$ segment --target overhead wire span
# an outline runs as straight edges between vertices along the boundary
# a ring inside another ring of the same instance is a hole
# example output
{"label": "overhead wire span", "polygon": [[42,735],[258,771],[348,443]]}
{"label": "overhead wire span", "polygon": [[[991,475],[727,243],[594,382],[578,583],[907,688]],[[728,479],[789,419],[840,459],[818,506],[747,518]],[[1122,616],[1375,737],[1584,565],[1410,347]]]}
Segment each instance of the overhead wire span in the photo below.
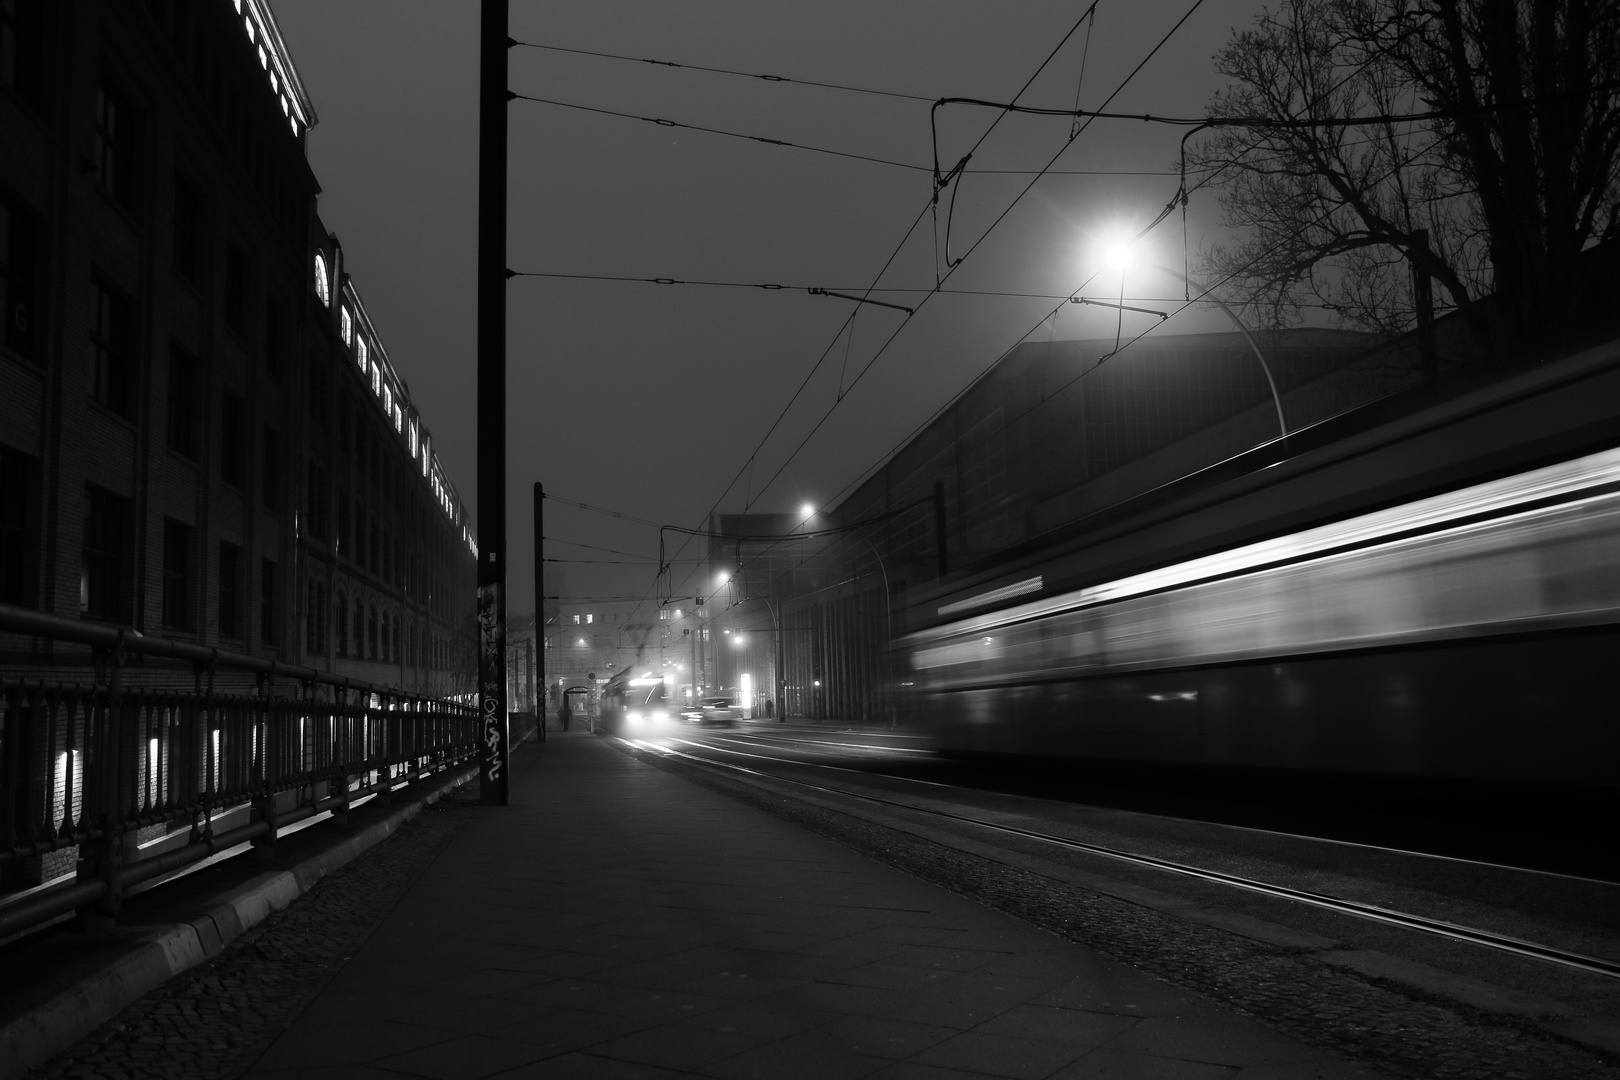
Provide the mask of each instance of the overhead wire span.
{"label": "overhead wire span", "polygon": [[802,85],[869,95],[924,102],[934,100],[927,96],[768,74],[610,53],[509,39],[509,46],[515,46],[659,66],[746,78],[769,82]]}
{"label": "overhead wire span", "polygon": [[[874,355],[844,389],[842,394],[815,424],[761,489],[767,490],[817,433],[848,394],[875,365],[910,322],[909,317],[887,338]],[[1142,61],[1126,76],[1104,102],[1105,106],[1121,93],[1124,89],[1202,4],[1205,0],[1195,0],[1179,20],[1172,26]],[[945,275],[941,282],[941,286],[1022,200],[1042,177],[1038,173],[996,218],[985,231],[954,264],[949,264]],[[1052,165],[1073,143],[1072,138],[1063,145],[1047,164]],[[1138,235],[1143,235],[1169,214],[1167,209]],[[922,299],[918,306],[919,310],[937,293],[937,289]]]}
{"label": "overhead wire span", "polygon": [[[987,373],[998,365],[1056,311],[1076,298],[1071,296],[1034,324],[987,365],[956,394],[913,428],[871,466],[855,476],[828,501],[836,501],[879,469],[921,432],[962,399],[963,395]],[[1234,277],[1243,273],[1262,256],[1257,255],[1255,259],[1233,270],[1219,280],[1202,287],[1199,295],[1187,300],[1169,297],[1167,302],[1181,304],[1170,317],[1196,304],[1207,302],[1205,298]],[[1011,424],[1030,414],[1033,410],[1101,368],[1103,360],[1043,394],[1040,400],[1024,412],[1008,417],[1005,422]],[[1162,319],[1127,341],[1112,355],[1116,355],[1163,326],[1167,320]],[[1309,229],[1326,217],[1326,212],[1301,226],[1298,231]],[[1157,221],[1138,234],[1138,238],[1165,218],[1162,213]],[[1094,274],[1076,290],[1076,294],[1095,278]]]}
{"label": "overhead wire span", "polygon": [[767,137],[736,132],[661,118],[644,116],[619,111],[567,102],[508,91],[508,100],[521,100],[564,108],[641,121],[664,127],[679,128],[772,145],[873,163],[913,171],[928,172],[927,166],[895,161],[862,154],[803,144]]}
{"label": "overhead wire span", "polygon": [[645,525],[656,528],[660,527],[661,523],[621,512],[599,507],[586,503],[561,497],[547,493],[543,497],[548,501],[564,504],[588,511]]}
{"label": "overhead wire span", "polygon": [[647,558],[652,561],[650,556],[643,556],[635,553],[588,543],[563,539],[550,536],[542,537],[546,543],[560,543],[618,555],[623,555],[633,559]]}
{"label": "overhead wire span", "polygon": [[[832,406],[817,422],[811,430],[789,454],[782,464],[760,489],[761,493],[770,488],[788,466],[792,462],[819,430],[848,393],[877,362],[910,321],[909,316],[906,321],[891,334],[879,348],[871,360],[860,370],[856,377]],[[1121,93],[1124,89],[1163,46],[1180,28],[1202,4],[1204,0],[1196,0],[1183,15],[1166,33],[1147,55],[1121,82],[1103,103],[1104,107]],[[1061,149],[1021,192],[1007,208],[963,256],[964,261],[985,237],[989,235],[1006,215],[1033,187],[1036,182],[1049,171],[1063,151]],[[1013,98],[1014,102],[1031,85],[1061,48],[1078,29],[1093,13],[1097,4],[1093,3],[1052,51],[1036,71]],[[938,179],[936,174],[936,189],[933,197],[914,220],[901,242],[890,256],[874,281],[873,290],[878,282],[882,276],[897,257],[917,225],[932,206],[937,205]],[[1008,114],[1004,111],[990,126],[975,145],[975,149],[988,137],[1000,120]],[[814,374],[838,340],[836,335],[810,374]],[[767,433],[766,439],[773,433],[787,412],[787,407],[782,412]],[[954,171],[958,176],[973,152],[971,149]],[[940,289],[937,288],[925,296],[918,306],[919,310]],[[757,455],[759,447],[755,449],[754,454],[750,456],[750,460],[739,470],[738,478],[744,469],[751,468],[753,457]],[[737,483],[734,477],[730,484],[721,492],[720,500]],[[1090,125],[1089,119],[1079,132],[1074,132],[1075,137]],[[802,383],[800,391],[796,391],[793,400],[796,400],[803,387]],[[946,278],[955,270],[953,266],[946,274]],[[1065,147],[1073,142],[1073,136]],[[844,331],[842,327],[839,332],[840,337]],[[720,505],[718,499],[714,506]],[[943,278],[938,284],[943,284]],[[790,402],[788,408],[792,407]],[[806,380],[808,383],[809,375]]]}

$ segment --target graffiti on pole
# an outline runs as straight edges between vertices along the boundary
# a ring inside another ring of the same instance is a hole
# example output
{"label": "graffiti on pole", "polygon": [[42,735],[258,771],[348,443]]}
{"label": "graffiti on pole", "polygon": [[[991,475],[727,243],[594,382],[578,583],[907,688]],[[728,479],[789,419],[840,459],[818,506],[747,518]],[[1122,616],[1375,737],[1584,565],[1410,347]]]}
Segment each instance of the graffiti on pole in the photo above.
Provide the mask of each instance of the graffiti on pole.
{"label": "graffiti on pole", "polygon": [[504,686],[504,629],[501,618],[500,587],[497,583],[479,587],[478,601],[480,700],[485,748],[484,778],[486,782],[498,782],[503,779],[504,753],[504,724],[502,693]]}

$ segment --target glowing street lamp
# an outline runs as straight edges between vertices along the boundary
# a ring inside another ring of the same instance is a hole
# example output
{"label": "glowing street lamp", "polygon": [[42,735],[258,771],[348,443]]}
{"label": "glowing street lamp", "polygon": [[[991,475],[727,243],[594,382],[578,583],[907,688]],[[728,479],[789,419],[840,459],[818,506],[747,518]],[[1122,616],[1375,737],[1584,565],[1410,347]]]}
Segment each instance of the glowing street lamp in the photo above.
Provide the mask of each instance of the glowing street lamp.
{"label": "glowing street lamp", "polygon": [[[1188,276],[1163,264],[1146,261],[1143,257],[1139,238],[1123,228],[1114,228],[1103,233],[1096,242],[1097,250],[1105,266],[1120,272],[1121,313],[1122,317],[1126,272],[1138,265],[1173,276],[1186,284],[1190,288],[1199,287],[1201,294],[1198,300],[1212,302],[1225,313],[1253,351],[1267,380],[1272,395],[1281,435],[1286,438],[1288,430],[1279,392],[1269,365],[1258,344],[1245,325],[1227,305],[1207,289],[1197,285]],[[1078,298],[1071,298],[1071,302],[1083,302]]]}

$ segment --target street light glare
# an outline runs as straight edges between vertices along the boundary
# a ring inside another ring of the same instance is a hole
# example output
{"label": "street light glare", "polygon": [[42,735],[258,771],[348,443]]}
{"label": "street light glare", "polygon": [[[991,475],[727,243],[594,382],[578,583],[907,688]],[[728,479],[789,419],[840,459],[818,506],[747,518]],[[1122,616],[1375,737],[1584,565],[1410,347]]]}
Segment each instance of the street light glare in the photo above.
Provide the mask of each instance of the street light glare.
{"label": "street light glare", "polygon": [[1129,268],[1137,261],[1136,238],[1123,229],[1116,229],[1104,235],[1100,243],[1100,250],[1107,267],[1117,271],[1123,271]]}
{"label": "street light glare", "polygon": [[730,579],[730,575],[728,571],[721,571],[716,578],[716,586],[722,586],[728,583]]}
{"label": "street light glare", "polygon": [[801,506],[801,514],[805,519],[815,515],[815,507],[808,503],[806,503]]}

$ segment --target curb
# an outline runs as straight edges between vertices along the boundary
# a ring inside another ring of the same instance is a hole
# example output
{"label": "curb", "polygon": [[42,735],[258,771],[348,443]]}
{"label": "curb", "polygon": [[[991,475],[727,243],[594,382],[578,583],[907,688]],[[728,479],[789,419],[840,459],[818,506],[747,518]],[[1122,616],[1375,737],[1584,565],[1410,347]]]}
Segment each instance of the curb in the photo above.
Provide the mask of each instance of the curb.
{"label": "curb", "polygon": [[274,912],[284,908],[324,878],[383,841],[446,792],[476,777],[477,766],[459,773],[394,812],[291,868],[268,872],[215,898],[207,912],[190,921],[150,930],[137,938],[138,945],[71,989],[62,992],[0,1028],[0,1077],[12,1077],[49,1061],[127,1007],[174,976],[219,954],[230,942]]}

